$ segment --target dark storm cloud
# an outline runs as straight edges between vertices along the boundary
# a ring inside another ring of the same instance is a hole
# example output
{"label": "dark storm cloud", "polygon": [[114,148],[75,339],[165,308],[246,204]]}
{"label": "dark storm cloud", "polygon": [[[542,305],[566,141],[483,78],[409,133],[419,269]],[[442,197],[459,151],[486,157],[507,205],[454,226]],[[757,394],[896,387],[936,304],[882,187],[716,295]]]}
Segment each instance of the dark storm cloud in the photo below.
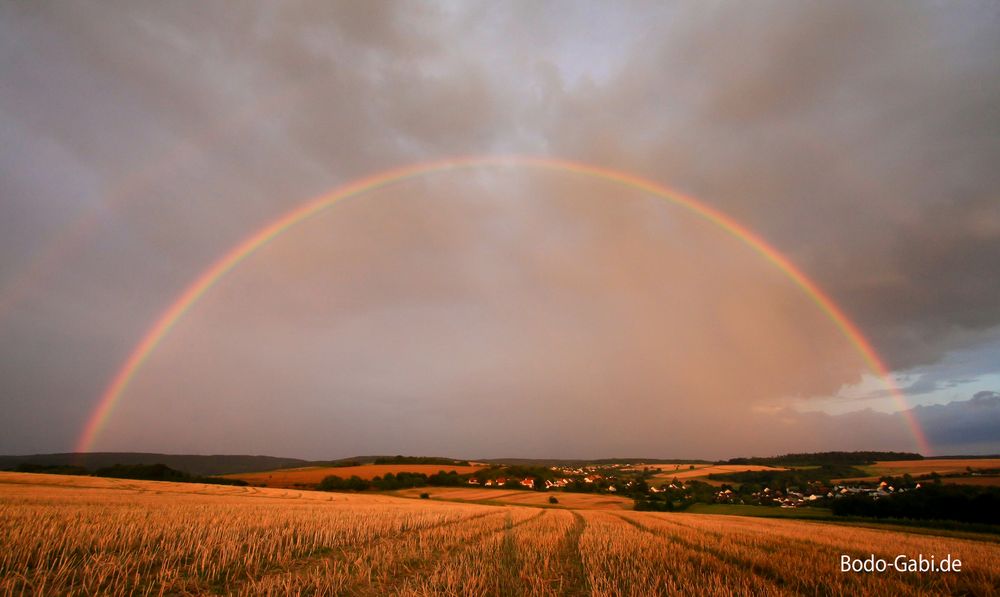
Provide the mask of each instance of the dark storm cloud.
{"label": "dark storm cloud", "polygon": [[1000,439],[1000,394],[992,391],[981,391],[969,398],[961,399],[942,405],[918,406],[912,409],[907,418],[902,412],[882,413],[868,409],[837,415],[818,413],[783,413],[793,423],[771,447],[773,452],[789,452],[796,445],[807,445],[816,450],[831,449],[842,444],[836,437],[864,438],[862,444],[875,449],[898,449],[911,441],[908,418],[912,417],[928,440],[931,455],[993,454]]}
{"label": "dark storm cloud", "polygon": [[997,7],[968,4],[954,11],[906,3],[848,4],[797,3],[793,6],[757,4],[741,12],[727,5],[714,12],[692,5],[641,36],[624,68],[570,106],[558,131],[578,153],[642,171],[706,198],[749,223],[794,258],[848,309],[895,368],[935,361],[965,329],[988,329],[999,322],[1000,277],[991,272],[1000,251],[1000,209],[995,190],[1000,182],[995,164],[1000,151],[1000,74]]}
{"label": "dark storm cloud", "polygon": [[[510,152],[551,154],[636,172],[704,199],[761,233],[832,294],[894,368],[930,367],[910,388],[917,394],[990,372],[1000,321],[1000,183],[1000,11],[991,4],[934,5],[913,3],[589,4],[284,3],[280,4],[81,3],[8,3],[0,7],[0,357],[1,400],[8,411],[0,451],[67,449],[102,388],[153,319],[199,271],[250,232],[301,201],[354,178],[406,163],[459,154]],[[368,449],[450,449],[479,440],[485,451],[631,450],[716,449],[684,431],[665,439],[654,424],[683,404],[680,428],[733,420],[788,396],[826,395],[859,380],[864,365],[821,326],[813,305],[800,303],[760,265],[674,213],[581,184],[517,174],[478,173],[462,198],[445,183],[405,187],[410,199],[344,210],[344,222],[296,235],[296,246],[261,255],[256,276],[236,277],[175,333],[114,429],[122,450],[145,439],[141,429],[170,403],[188,405],[159,440],[198,451],[220,415],[259,432],[260,451],[316,454],[369,441]],[[270,397],[283,386],[317,411],[315,437],[329,418],[346,415],[384,425],[346,429],[338,447],[260,429],[283,415],[288,426],[312,425],[277,409]],[[529,409],[550,428],[587,429],[596,441],[568,441],[569,433],[515,432],[487,441],[466,398],[511,429],[514,407]],[[808,443],[808,417],[786,413],[763,427]],[[608,396],[620,396],[636,412],[659,413],[645,422],[616,421]],[[843,437],[887,438],[878,423],[865,424]],[[235,451],[247,437],[223,435],[212,448]],[[420,439],[406,433],[407,415],[432,430]],[[203,429],[177,434],[197,412],[207,413]],[[780,449],[751,433],[729,441]],[[241,399],[260,402],[258,410],[233,408]],[[714,316],[725,328],[702,332]],[[323,322],[339,321],[334,340]],[[594,427],[595,411],[612,427]],[[686,341],[683,352],[662,337]],[[446,416],[458,423],[439,434]]]}

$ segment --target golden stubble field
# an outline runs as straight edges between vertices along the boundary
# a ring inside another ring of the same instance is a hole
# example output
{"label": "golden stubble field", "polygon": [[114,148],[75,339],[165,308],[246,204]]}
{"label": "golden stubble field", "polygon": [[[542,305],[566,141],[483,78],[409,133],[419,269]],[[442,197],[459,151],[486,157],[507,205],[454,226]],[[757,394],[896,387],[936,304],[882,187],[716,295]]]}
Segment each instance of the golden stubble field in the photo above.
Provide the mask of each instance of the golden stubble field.
{"label": "golden stubble field", "polygon": [[707,476],[711,474],[733,473],[751,471],[778,471],[789,470],[786,468],[761,465],[713,465],[697,464],[693,469],[685,465],[675,469],[668,465],[661,466],[664,471],[653,476],[660,481],[670,481],[674,479],[681,481],[691,480],[708,481]]}
{"label": "golden stubble field", "polygon": [[978,459],[930,459],[906,461],[880,461],[868,468],[881,475],[895,475],[909,474],[916,476],[935,472],[942,475],[965,473],[969,469],[1000,469],[1000,459],[990,458],[982,458]]}
{"label": "golden stubble field", "polygon": [[389,473],[396,474],[403,472],[420,473],[431,475],[443,471],[455,471],[460,474],[470,474],[485,467],[481,466],[469,466],[426,464],[388,464],[380,465],[370,464],[347,467],[308,467],[284,469],[269,471],[223,475],[224,478],[239,479],[258,486],[291,488],[302,487],[316,487],[326,476],[335,475],[344,479],[353,476],[368,480],[376,476],[384,476]]}
{"label": "golden stubble field", "polygon": [[[905,474],[909,474],[915,477],[932,473],[936,473],[940,475],[964,475],[971,469],[975,471],[1000,469],[1000,459],[992,458],[946,459],[931,459],[900,461],[880,461],[875,464],[861,467],[869,472],[869,476],[850,479],[856,481],[874,481],[883,476],[901,476]],[[995,486],[1000,486],[1000,476],[992,475],[990,476],[979,476],[945,477],[940,480],[945,483],[950,483]]]}
{"label": "golden stubble field", "polygon": [[[884,475],[899,476],[906,474],[918,476],[935,472],[941,475],[965,474],[968,468],[977,469],[1000,469],[1000,459],[988,458],[953,459],[939,459],[930,458],[919,460],[893,461],[879,461],[873,464],[858,467],[870,473],[865,476],[847,479],[843,481],[876,481]],[[709,474],[735,473],[749,471],[776,471],[789,470],[788,468],[759,465],[743,465],[684,464],[680,465],[652,465],[662,467],[663,471],[653,477],[660,482],[668,482],[674,479],[681,481],[697,480],[714,485],[721,485],[725,482],[708,479]],[[949,483],[996,486],[1000,485],[1000,476],[978,476],[976,477],[946,477],[941,481]]]}
{"label": "golden stubble field", "polygon": [[550,507],[549,498],[555,496],[558,501],[556,507],[593,510],[631,510],[633,506],[633,499],[606,494],[547,492],[466,487],[428,487],[397,490],[393,494],[416,499],[421,493],[428,493],[431,500],[444,500],[466,502],[484,502],[517,505]]}
{"label": "golden stubble field", "polygon": [[[704,515],[492,506],[353,494],[0,473],[0,595],[189,594],[263,595],[315,594],[388,595],[649,595],[938,594],[997,594],[1000,584],[998,543],[797,521]],[[880,557],[953,554],[964,562],[962,572],[947,574],[859,574],[838,572],[841,553],[863,558],[873,553]]]}

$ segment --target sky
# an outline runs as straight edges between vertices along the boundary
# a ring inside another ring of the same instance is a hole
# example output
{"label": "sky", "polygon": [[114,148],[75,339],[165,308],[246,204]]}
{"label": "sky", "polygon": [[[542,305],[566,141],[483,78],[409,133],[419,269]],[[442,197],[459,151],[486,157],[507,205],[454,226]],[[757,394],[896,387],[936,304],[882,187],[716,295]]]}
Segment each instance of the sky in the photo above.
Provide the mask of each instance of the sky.
{"label": "sky", "polygon": [[[851,319],[892,374],[883,380],[823,311],[782,272],[744,242],[674,203],[599,177],[508,164],[434,172],[352,197],[291,228],[242,261],[188,309],[139,367],[88,449],[182,453],[247,453],[316,458],[395,453],[482,457],[729,457],[815,450],[922,450],[931,454],[1000,453],[1000,7],[991,2],[754,2],[174,3],[168,2],[0,2],[0,454],[73,451],[105,391],[149,329],[199,275],[243,240],[309,199],[389,169],[457,156],[527,155],[570,160],[629,174],[686,194],[753,231],[793,263]],[[917,442],[913,422],[923,428],[929,447]]]}

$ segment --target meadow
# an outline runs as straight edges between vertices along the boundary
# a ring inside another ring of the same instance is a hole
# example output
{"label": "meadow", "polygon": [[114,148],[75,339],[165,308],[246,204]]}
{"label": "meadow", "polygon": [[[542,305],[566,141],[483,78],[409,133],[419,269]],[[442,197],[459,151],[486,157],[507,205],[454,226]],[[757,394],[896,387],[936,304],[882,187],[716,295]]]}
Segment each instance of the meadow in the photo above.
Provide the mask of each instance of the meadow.
{"label": "meadow", "polygon": [[[367,494],[353,494],[8,473],[0,475],[0,595],[185,594],[263,595],[314,594],[391,595],[657,595],[676,594],[727,595],[856,594],[995,594],[1000,588],[999,543],[798,521],[692,514],[478,505]],[[959,557],[964,564],[960,573],[906,573],[860,574],[839,572],[840,555],[894,557],[899,553]]]}

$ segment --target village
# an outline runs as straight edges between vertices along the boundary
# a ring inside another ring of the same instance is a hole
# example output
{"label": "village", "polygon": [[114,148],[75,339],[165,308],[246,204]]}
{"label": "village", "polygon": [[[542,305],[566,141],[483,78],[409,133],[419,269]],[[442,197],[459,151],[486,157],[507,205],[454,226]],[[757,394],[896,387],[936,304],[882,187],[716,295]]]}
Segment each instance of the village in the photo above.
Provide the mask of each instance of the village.
{"label": "village", "polygon": [[703,503],[768,506],[784,508],[795,508],[829,506],[832,501],[850,496],[868,497],[875,500],[921,488],[921,483],[908,479],[899,479],[899,487],[886,480],[845,482],[810,481],[797,486],[777,483],[773,487],[754,483],[707,483],[704,478],[666,479],[662,468],[646,467],[640,464],[623,463],[611,465],[589,466],[551,466],[543,473],[536,469],[527,474],[515,474],[517,466],[506,471],[513,474],[483,475],[472,475],[466,480],[467,485],[475,487],[546,491],[550,490],[574,492],[621,494],[644,500],[671,500],[680,504]]}
{"label": "village", "polygon": [[774,505],[783,508],[795,508],[819,505],[824,500],[838,499],[848,496],[867,496],[875,500],[899,493],[918,489],[922,486],[919,482],[912,488],[903,488],[897,489],[884,480],[875,485],[836,485],[829,487],[819,484],[808,487],[804,490],[790,489],[784,491],[767,487],[762,490],[750,493],[750,500],[729,488],[720,490],[715,493],[715,502],[733,504]]}

